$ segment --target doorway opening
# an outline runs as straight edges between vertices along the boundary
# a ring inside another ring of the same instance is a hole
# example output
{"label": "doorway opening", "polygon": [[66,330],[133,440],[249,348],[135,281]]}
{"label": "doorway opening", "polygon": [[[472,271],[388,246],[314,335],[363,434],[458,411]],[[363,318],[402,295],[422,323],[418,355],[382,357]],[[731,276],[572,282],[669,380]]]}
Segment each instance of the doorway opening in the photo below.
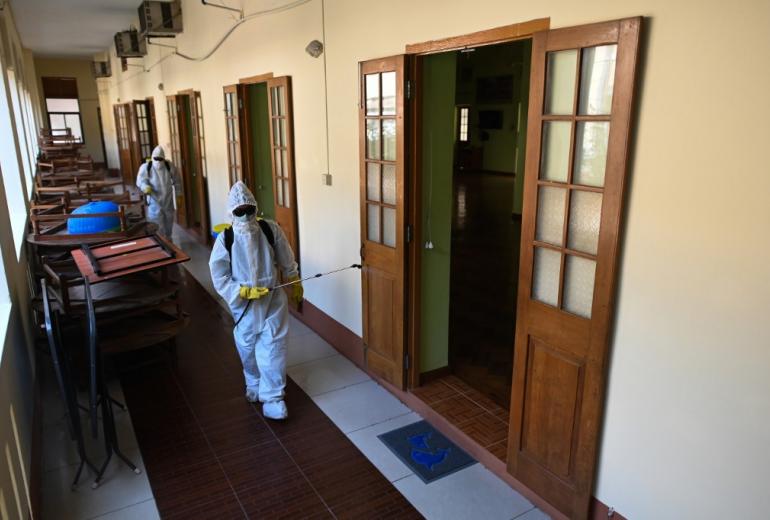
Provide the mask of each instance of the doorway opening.
{"label": "doorway opening", "polygon": [[506,453],[516,324],[516,305],[519,262],[531,46],[530,39],[422,56],[418,80],[422,86],[420,111],[421,197],[420,291],[420,387],[413,391],[456,426],[504,461]]}

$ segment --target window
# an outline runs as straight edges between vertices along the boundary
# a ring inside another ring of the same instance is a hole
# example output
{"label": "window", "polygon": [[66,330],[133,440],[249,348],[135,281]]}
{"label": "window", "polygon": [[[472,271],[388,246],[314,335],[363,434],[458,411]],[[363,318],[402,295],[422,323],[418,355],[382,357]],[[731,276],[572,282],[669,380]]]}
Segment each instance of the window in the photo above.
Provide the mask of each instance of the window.
{"label": "window", "polygon": [[239,119],[238,108],[239,104],[236,84],[224,87],[226,133],[228,156],[228,167],[230,186],[242,178]]}
{"label": "window", "polygon": [[48,116],[49,127],[54,135],[61,134],[67,134],[66,130],[69,129],[69,133],[79,142],[83,142],[81,115],[80,114],[79,102],[77,98],[46,98],[46,105]]}
{"label": "window", "polygon": [[470,107],[466,106],[458,106],[458,138],[460,142],[469,142],[469,113]]}
{"label": "window", "polygon": [[135,107],[136,120],[139,140],[140,153],[142,160],[150,158],[153,148],[153,129],[150,119],[149,102],[145,101],[138,101],[134,103]]}

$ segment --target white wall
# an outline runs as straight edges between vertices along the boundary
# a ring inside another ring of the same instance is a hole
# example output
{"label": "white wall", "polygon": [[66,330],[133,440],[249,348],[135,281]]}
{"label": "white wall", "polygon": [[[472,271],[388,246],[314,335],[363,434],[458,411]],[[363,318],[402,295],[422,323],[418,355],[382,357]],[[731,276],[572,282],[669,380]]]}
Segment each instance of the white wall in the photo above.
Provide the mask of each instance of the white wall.
{"label": "white wall", "polygon": [[[605,0],[528,2],[505,0],[466,2],[439,0],[374,2],[357,0],[335,0],[326,2],[326,51],[329,85],[331,187],[321,186],[320,175],[326,170],[323,64],[302,52],[309,40],[322,38],[320,0],[316,0],[290,11],[246,22],[206,63],[190,63],[173,56],[146,74],[133,68],[123,75],[115,59],[107,97],[110,103],[154,95],[162,144],[169,140],[163,95],[190,88],[202,91],[213,224],[223,220],[227,188],[222,86],[264,71],[293,77],[300,232],[303,268],[307,274],[354,262],[359,257],[358,82],[358,61],[402,53],[408,44],[549,16],[554,28],[640,15],[646,16],[639,105],[630,172],[631,177],[607,403],[596,496],[630,518],[760,518],[770,510],[770,376],[770,331],[766,322],[770,304],[770,183],[765,151],[770,134],[770,4],[764,0],[715,1]],[[360,280],[354,272],[306,284],[307,299],[355,332],[361,334]],[[180,51],[196,56],[206,52],[233,22],[229,15],[193,0],[183,2],[185,31],[177,40]],[[247,13],[266,6],[266,2],[244,0]],[[154,64],[163,52],[154,49],[144,63]],[[113,111],[103,104],[104,117]]]}

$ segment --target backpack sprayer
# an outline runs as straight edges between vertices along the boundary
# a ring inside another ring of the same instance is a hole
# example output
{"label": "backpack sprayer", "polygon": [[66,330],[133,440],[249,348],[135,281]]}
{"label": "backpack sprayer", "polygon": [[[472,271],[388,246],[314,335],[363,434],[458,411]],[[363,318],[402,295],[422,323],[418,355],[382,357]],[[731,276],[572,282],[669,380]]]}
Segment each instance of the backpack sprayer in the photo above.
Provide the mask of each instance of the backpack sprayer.
{"label": "backpack sprayer", "polygon": [[[351,269],[362,269],[361,264],[351,264],[353,265],[322,273],[318,273],[314,275],[278,285],[268,289],[269,292],[273,292],[279,289],[290,286],[310,280]],[[249,300],[241,315],[235,323],[236,328],[243,318],[248,310],[253,300]]]}

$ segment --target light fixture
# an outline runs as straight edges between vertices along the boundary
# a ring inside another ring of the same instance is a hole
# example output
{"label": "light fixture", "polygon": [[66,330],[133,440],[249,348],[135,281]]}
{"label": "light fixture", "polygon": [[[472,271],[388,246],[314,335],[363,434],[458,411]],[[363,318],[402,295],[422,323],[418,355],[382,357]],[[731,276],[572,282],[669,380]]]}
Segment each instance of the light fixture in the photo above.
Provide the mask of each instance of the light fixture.
{"label": "light fixture", "polygon": [[318,58],[323,52],[324,47],[322,43],[317,40],[313,40],[306,46],[305,50],[308,54],[314,58]]}

